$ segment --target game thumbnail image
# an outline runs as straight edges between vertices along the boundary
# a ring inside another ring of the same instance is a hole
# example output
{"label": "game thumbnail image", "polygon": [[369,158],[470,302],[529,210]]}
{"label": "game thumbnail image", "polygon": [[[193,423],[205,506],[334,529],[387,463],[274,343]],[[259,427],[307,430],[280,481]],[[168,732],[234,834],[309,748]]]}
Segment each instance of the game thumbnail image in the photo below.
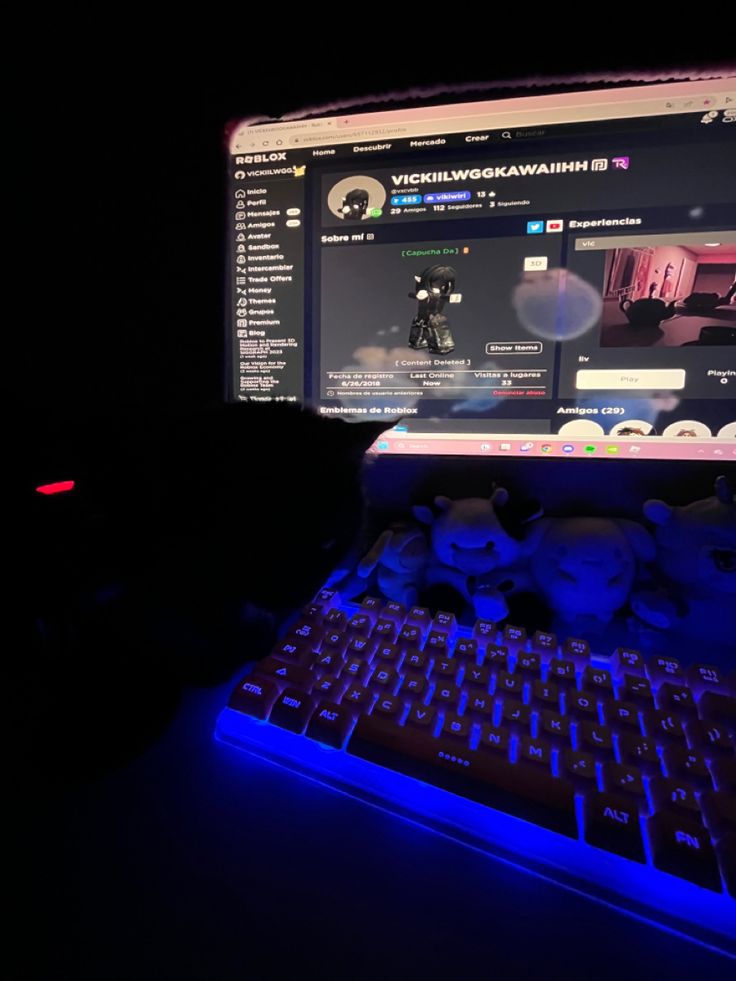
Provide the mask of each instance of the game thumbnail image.
{"label": "game thumbnail image", "polygon": [[720,346],[736,344],[736,245],[719,243],[717,232],[712,243],[700,244],[646,246],[645,242],[635,247],[612,249],[607,252],[605,264],[601,347],[649,347]]}

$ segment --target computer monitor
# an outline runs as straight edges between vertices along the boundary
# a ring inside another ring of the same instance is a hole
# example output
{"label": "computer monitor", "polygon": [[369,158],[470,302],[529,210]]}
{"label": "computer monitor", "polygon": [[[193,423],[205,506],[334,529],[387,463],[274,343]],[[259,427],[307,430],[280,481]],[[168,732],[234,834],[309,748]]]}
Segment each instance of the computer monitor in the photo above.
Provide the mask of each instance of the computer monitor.
{"label": "computer monitor", "polygon": [[295,401],[350,419],[388,418],[397,422],[375,446],[375,452],[623,459],[736,460],[736,77],[583,91],[260,123],[242,120],[229,126],[227,391],[230,400]]}

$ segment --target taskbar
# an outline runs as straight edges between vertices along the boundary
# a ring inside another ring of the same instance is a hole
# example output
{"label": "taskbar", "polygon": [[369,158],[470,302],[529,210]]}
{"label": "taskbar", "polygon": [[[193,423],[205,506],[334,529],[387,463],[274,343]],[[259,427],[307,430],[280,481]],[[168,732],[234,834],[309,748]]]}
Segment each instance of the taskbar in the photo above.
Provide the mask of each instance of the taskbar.
{"label": "taskbar", "polygon": [[392,454],[543,457],[554,458],[640,459],[681,460],[736,459],[736,439],[707,437],[683,438],[669,438],[657,436],[639,438],[619,437],[579,439],[553,435],[536,436],[531,439],[529,434],[505,434],[501,435],[421,433],[390,430],[382,435],[372,446],[370,452],[376,455]]}

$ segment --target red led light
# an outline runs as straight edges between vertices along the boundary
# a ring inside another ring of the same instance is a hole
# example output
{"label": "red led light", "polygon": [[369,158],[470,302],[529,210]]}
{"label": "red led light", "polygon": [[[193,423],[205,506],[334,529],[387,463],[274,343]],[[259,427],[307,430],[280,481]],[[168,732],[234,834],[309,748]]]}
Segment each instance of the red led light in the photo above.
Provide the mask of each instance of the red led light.
{"label": "red led light", "polygon": [[61,481],[43,485],[36,487],[36,492],[45,495],[50,495],[67,492],[74,489],[75,483],[72,479],[67,481]]}

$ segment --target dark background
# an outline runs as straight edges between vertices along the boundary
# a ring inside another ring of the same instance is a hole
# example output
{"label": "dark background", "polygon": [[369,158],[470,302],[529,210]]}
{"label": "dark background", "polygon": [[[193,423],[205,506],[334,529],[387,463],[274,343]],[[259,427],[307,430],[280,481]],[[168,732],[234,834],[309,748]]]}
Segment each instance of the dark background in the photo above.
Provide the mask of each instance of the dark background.
{"label": "dark background", "polygon": [[[15,376],[32,454],[58,434],[132,413],[218,398],[222,372],[223,124],[231,116],[274,115],[305,105],[422,85],[595,72],[725,63],[729,42],[707,24],[686,50],[635,18],[642,41],[619,35],[606,53],[597,37],[588,56],[573,37],[557,38],[529,19],[517,41],[487,24],[476,52],[465,41],[468,13],[439,37],[429,12],[397,9],[390,15],[408,22],[405,31],[384,22],[373,39],[372,25],[353,12],[339,19],[337,39],[284,46],[281,26],[248,9],[220,40],[181,38],[179,20],[152,43],[148,23],[133,24],[117,10],[53,36],[24,60],[11,95],[22,95],[22,136],[10,150],[23,217],[17,239],[21,271],[8,287],[21,301],[8,330],[24,344],[26,359]],[[324,976],[341,978],[470,976],[490,972],[573,977],[724,976],[724,962],[673,938],[608,913],[459,848],[240,756],[220,754],[210,736],[225,690],[195,693],[163,740],[130,767],[73,793],[38,784],[22,810],[22,840],[40,860],[13,895],[25,937],[17,978],[247,978]],[[306,11],[301,38],[316,28],[315,12]],[[247,51],[236,56],[235,33],[245,31]],[[38,968],[39,953],[54,966]],[[351,26],[358,42],[345,42]]]}
{"label": "dark background", "polygon": [[[33,60],[25,69],[22,109],[23,137],[12,149],[24,202],[19,240],[23,242],[18,335],[29,353],[28,371],[19,380],[24,401],[62,413],[116,410],[123,405],[165,405],[174,400],[204,400],[219,397],[222,383],[224,131],[227,120],[247,115],[272,116],[302,108],[409,90],[424,92],[446,85],[466,87],[465,99],[483,97],[472,85],[531,77],[538,85],[563,76],[655,72],[728,63],[728,43],[712,36],[676,56],[668,44],[630,37],[586,55],[570,40],[548,43],[525,36],[496,45],[490,37],[475,49],[467,38],[431,55],[431,41],[404,42],[387,61],[388,38],[357,55],[328,44],[315,48],[291,46],[274,27],[279,44],[269,47],[268,18],[248,27],[248,57],[235,57],[233,43],[186,45],[176,39],[157,48],[136,39],[110,53],[104,43],[71,52],[63,46]],[[430,101],[449,101],[437,94]]]}

